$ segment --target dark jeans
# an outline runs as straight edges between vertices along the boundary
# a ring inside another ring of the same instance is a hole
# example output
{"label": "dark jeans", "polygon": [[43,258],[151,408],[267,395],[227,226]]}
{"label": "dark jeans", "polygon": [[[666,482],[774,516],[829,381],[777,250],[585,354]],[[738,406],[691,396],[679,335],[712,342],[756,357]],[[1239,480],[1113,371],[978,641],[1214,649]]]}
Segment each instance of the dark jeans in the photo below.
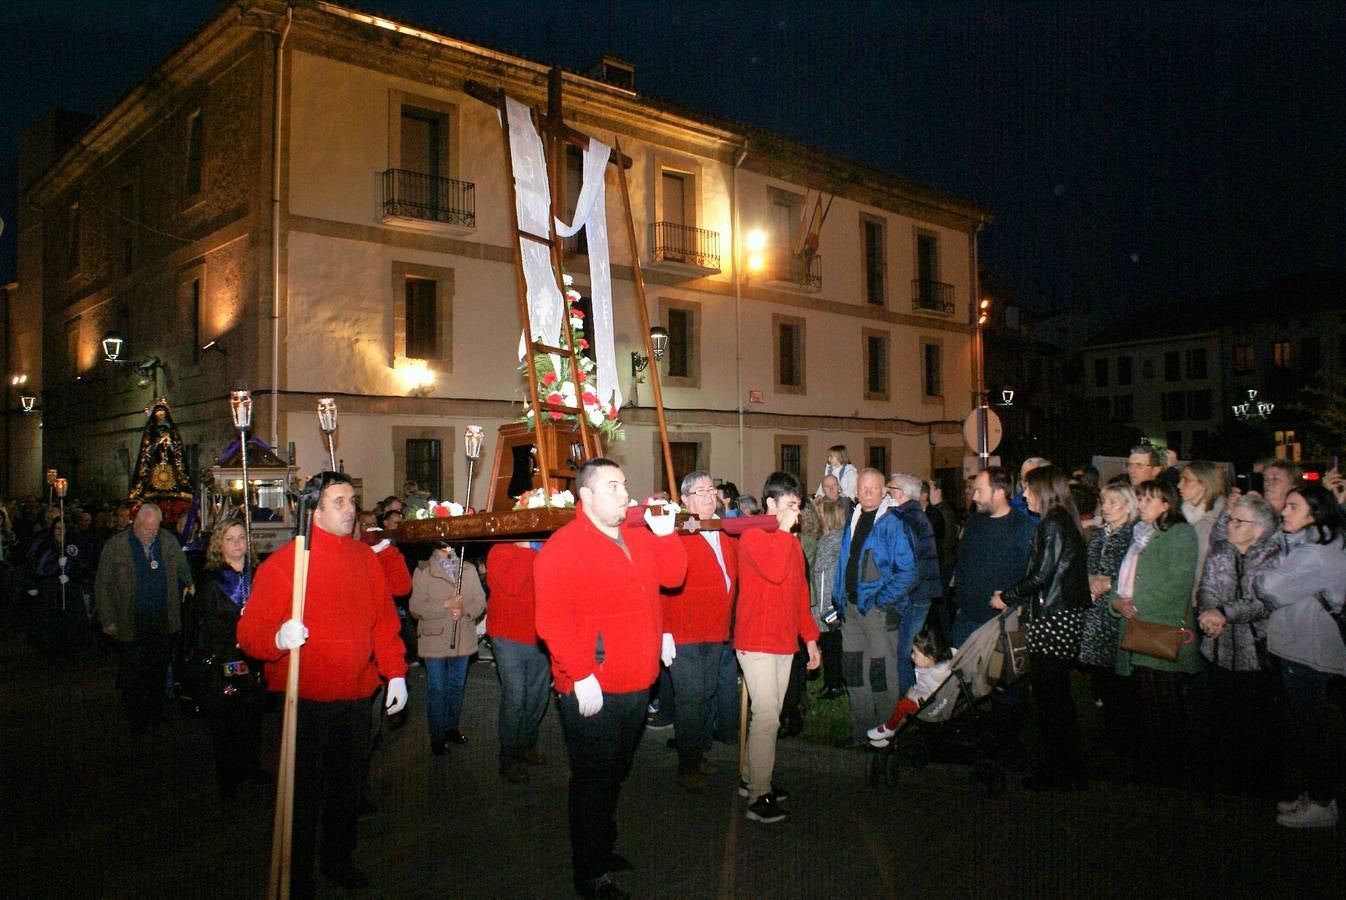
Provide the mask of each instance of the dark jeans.
{"label": "dark jeans", "polygon": [[426,670],[427,686],[427,723],[431,741],[442,741],[448,731],[459,727],[469,656],[452,657],[433,657],[422,660]]}
{"label": "dark jeans", "polygon": [[825,690],[837,690],[844,689],[845,684],[842,672],[842,641],[841,634],[838,630],[823,632],[820,636],[818,642],[822,660],[823,680],[823,686]]}
{"label": "dark jeans", "polygon": [[143,731],[151,724],[162,721],[162,707],[165,696],[165,681],[172,648],[171,639],[162,620],[147,619],[137,616],[135,624],[135,640],[118,644],[118,684],[121,689],[122,701],[131,729],[138,732]]}
{"label": "dark jeans", "polygon": [[202,711],[210,732],[214,751],[217,782],[222,791],[229,791],[259,769],[258,754],[262,716],[265,698],[260,688],[256,692],[202,703]]}
{"label": "dark jeans", "polygon": [[715,688],[714,705],[714,738],[723,742],[737,745],[741,702],[738,680],[738,669],[737,658],[730,642],[725,642],[722,647]]}
{"label": "dark jeans", "polygon": [[1186,684],[1190,677],[1186,673],[1158,670],[1136,665],[1127,680],[1129,716],[1134,773],[1136,780],[1173,786],[1182,786],[1188,733],[1185,694]]}
{"label": "dark jeans", "polygon": [[1206,773],[1211,787],[1235,793],[1269,798],[1281,788],[1281,748],[1282,698],[1277,676],[1271,671],[1234,671],[1216,666],[1207,669],[1210,703],[1210,727],[1206,756],[1211,762],[1211,770]]}
{"label": "dark jeans", "polygon": [[706,752],[710,749],[714,716],[713,706],[723,647],[721,642],[677,644],[675,660],[669,669],[677,699],[675,707],[675,723],[680,772],[688,773],[696,772]]}
{"label": "dark jeans", "polygon": [[320,817],[322,825],[320,856],[323,867],[339,866],[350,861],[357,839],[359,806],[367,759],[370,722],[368,699],[327,702],[299,699],[295,754],[295,784],[292,844],[292,885],[304,886],[312,883],[317,828]]}
{"label": "dark jeans", "polygon": [[1335,789],[1334,749],[1329,731],[1327,689],[1331,676],[1302,664],[1281,659],[1280,663],[1293,748],[1301,768],[1300,785],[1314,803],[1326,804],[1334,797]]}
{"label": "dark jeans", "polygon": [[535,748],[538,740],[539,726],[546,709],[550,680],[549,663],[546,655],[536,643],[526,644],[495,636],[492,641],[497,673],[501,683],[498,713],[498,728],[500,747],[499,762],[502,767],[520,761],[521,752]]}
{"label": "dark jeans", "polygon": [[[903,613],[897,635],[897,662],[899,682],[898,698],[903,697],[915,684],[915,674],[911,656],[913,640],[923,627],[929,611],[929,601],[922,603],[914,603]],[[886,713],[879,720],[886,720]]]}
{"label": "dark jeans", "polygon": [[621,786],[628,774],[644,726],[649,696],[648,690],[626,693],[604,693],[602,710],[590,717],[581,717],[573,692],[562,694],[559,700],[559,710],[570,763],[569,802],[569,825],[574,876],[577,881],[588,881],[606,874],[617,836],[615,814]]}
{"label": "dark jeans", "polygon": [[1064,787],[1080,786],[1085,779],[1074,700],[1071,691],[1071,662],[1051,656],[1032,654],[1030,661],[1030,681],[1042,746],[1042,759],[1039,764],[1038,775]]}

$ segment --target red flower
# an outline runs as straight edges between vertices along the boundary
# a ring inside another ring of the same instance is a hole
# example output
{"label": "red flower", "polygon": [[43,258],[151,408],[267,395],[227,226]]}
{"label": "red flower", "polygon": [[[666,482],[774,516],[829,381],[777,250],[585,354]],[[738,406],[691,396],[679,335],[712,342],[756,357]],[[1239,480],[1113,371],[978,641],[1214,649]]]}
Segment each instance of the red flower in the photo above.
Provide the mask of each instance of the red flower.
{"label": "red flower", "polygon": [[578,347],[583,350],[589,348],[589,344],[587,340],[582,338],[577,341]]}
{"label": "red flower", "polygon": [[561,394],[557,392],[553,392],[547,396],[547,403],[562,404],[564,399]]}
{"label": "red flower", "polygon": [[586,405],[598,405],[598,397],[590,391],[585,391],[582,396],[583,402]]}
{"label": "red flower", "polygon": [[434,514],[438,517],[449,517],[450,511],[447,505],[437,505],[434,509]]}
{"label": "red flower", "polygon": [[572,308],[569,313],[571,317],[583,319],[584,315],[583,311],[577,308]]}
{"label": "red flower", "polygon": [[615,420],[618,414],[618,410],[615,405],[610,407],[607,414],[607,418],[610,420]]}
{"label": "red flower", "polygon": [[563,417],[561,413],[554,411],[550,411],[548,414],[552,420],[559,420]]}
{"label": "red flower", "polygon": [[543,385],[553,385],[557,380],[557,375],[553,372],[547,372],[542,379]]}

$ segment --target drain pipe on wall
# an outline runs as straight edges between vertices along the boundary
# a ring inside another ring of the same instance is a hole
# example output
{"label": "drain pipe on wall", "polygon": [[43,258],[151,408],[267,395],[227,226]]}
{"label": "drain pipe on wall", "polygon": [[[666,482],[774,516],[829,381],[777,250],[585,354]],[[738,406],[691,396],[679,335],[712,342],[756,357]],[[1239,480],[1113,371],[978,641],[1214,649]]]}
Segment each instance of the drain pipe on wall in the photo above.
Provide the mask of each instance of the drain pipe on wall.
{"label": "drain pipe on wall", "polygon": [[745,485],[745,419],[742,374],[742,310],[741,247],[740,220],[738,196],[738,170],[748,156],[746,140],[744,145],[735,151],[731,173],[732,235],[732,248],[735,312],[735,368],[738,464],[737,485]]}
{"label": "drain pipe on wall", "polygon": [[292,24],[293,6],[287,6],[285,27],[279,36],[275,49],[273,135],[272,210],[272,277],[270,431],[271,446],[275,451],[279,446],[279,405],[281,288],[280,284],[281,220],[281,163],[282,143],[284,47]]}

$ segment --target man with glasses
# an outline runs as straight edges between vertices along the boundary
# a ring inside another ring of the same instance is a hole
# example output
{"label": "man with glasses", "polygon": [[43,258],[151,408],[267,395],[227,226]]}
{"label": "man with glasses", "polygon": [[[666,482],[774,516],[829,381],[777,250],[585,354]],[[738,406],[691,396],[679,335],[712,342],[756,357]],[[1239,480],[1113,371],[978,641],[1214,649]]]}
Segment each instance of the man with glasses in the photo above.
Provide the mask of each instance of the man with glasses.
{"label": "man with glasses", "polygon": [[1128,478],[1133,488],[1146,481],[1158,479],[1164,470],[1163,458],[1157,449],[1149,445],[1141,445],[1132,448],[1128,457],[1126,469]]}
{"label": "man with glasses", "polygon": [[[711,745],[711,719],[716,690],[716,682],[729,629],[737,578],[737,542],[716,529],[678,535],[687,556],[687,578],[681,587],[664,593],[664,657],[673,681],[675,700],[674,713],[679,761],[678,782],[686,791],[697,791],[707,787],[706,776],[716,771],[704,758]],[[699,519],[716,519],[716,489],[709,473],[699,470],[684,475],[680,486],[682,506]],[[666,644],[672,641],[672,653]]]}

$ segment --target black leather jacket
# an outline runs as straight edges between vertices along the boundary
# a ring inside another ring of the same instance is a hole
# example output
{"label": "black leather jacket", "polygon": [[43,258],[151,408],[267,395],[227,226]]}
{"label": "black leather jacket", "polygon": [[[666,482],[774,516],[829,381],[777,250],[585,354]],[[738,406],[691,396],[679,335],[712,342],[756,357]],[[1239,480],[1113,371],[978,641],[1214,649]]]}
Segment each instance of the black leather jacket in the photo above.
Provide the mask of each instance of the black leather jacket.
{"label": "black leather jacket", "polygon": [[1056,508],[1042,519],[1034,535],[1027,574],[1016,584],[1002,592],[1002,599],[1009,605],[1025,605],[1029,621],[1054,611],[1059,606],[1081,608],[1088,607],[1091,601],[1086,570],[1087,549],[1080,532],[1064,510]]}

